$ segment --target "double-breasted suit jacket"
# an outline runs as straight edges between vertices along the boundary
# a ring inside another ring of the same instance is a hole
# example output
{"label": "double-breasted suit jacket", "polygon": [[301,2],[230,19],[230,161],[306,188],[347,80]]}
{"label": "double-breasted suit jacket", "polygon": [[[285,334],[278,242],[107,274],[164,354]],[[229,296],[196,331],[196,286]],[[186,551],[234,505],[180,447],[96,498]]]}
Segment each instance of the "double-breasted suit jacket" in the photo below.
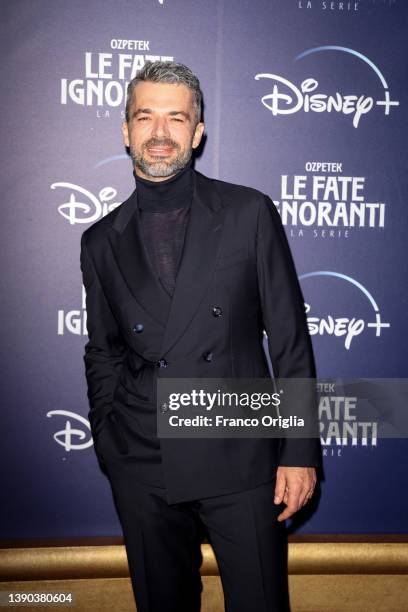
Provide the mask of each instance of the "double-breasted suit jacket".
{"label": "double-breasted suit jacket", "polygon": [[280,216],[271,200],[257,190],[210,179],[193,170],[194,190],[183,250],[173,296],[167,293],[153,271],[141,233],[136,191],[122,204],[84,232],[81,241],[81,266],[86,294],[88,337],[84,357],[90,407],[89,417],[97,456],[117,473],[120,466],[131,479],[167,488],[167,502],[172,503],[243,490],[274,479],[278,465],[297,466],[318,466],[320,449],[318,440],[238,439],[158,439],[156,432],[156,377],[205,378],[268,377],[269,370],[263,347],[263,331],[266,335],[275,377],[315,377],[314,358],[306,321],[303,298]]}

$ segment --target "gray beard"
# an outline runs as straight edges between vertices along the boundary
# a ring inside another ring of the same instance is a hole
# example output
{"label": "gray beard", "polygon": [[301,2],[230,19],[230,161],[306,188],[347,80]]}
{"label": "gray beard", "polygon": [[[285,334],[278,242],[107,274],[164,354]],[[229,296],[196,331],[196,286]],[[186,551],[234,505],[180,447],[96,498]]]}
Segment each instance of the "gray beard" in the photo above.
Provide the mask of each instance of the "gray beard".
{"label": "gray beard", "polygon": [[192,153],[192,147],[190,146],[183,155],[177,147],[177,157],[171,162],[166,162],[164,157],[162,162],[158,156],[158,161],[154,162],[149,162],[145,159],[143,150],[140,154],[130,147],[130,153],[134,166],[141,170],[146,176],[157,177],[168,177],[182,170],[190,161]]}

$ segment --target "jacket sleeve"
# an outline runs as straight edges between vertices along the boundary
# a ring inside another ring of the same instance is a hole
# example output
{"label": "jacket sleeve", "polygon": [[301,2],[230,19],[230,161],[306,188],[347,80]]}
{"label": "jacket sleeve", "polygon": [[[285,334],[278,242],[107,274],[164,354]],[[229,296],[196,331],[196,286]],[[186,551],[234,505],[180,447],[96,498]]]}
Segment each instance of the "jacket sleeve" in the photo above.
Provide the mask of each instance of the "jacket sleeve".
{"label": "jacket sleeve", "polygon": [[87,383],[87,392],[90,406],[89,417],[93,438],[96,439],[104,423],[104,419],[112,406],[114,392],[126,353],[126,346],[105,295],[96,270],[87,248],[84,233],[81,238],[81,250],[80,257],[82,276],[86,294],[86,302],[88,341],[85,346],[84,360]]}
{"label": "jacket sleeve", "polygon": [[[265,195],[260,205],[257,229],[257,266],[258,284],[261,303],[264,328],[268,338],[268,347],[275,378],[301,378],[305,379],[316,378],[316,371],[311,340],[307,325],[303,297],[287,239],[278,211],[270,198]],[[281,438],[279,465],[297,467],[317,466],[321,465],[321,449],[319,437],[301,438]],[[317,422],[318,410],[315,393],[307,406],[302,406],[302,413],[308,415]]]}

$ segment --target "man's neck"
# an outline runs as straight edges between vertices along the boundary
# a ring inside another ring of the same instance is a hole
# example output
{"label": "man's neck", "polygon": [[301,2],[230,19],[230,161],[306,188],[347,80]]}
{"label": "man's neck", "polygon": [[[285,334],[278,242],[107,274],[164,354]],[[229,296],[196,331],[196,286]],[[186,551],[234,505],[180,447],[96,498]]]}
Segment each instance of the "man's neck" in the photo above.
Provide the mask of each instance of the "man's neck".
{"label": "man's neck", "polygon": [[161,210],[188,205],[191,199],[193,188],[193,172],[190,164],[187,164],[184,168],[174,175],[165,178],[165,180],[159,182],[144,178],[136,174],[136,188],[138,195],[139,208],[146,210]]}

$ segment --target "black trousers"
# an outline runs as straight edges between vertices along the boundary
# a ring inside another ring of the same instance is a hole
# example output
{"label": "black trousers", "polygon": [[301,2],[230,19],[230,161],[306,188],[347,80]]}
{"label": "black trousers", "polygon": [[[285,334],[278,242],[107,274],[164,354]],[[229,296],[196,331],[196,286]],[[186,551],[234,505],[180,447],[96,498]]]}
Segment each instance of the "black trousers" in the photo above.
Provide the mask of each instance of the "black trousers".
{"label": "black trousers", "polygon": [[138,612],[199,612],[202,587],[199,569],[202,561],[200,545],[205,534],[212,546],[218,563],[224,594],[225,612],[285,612],[289,611],[287,575],[287,542],[285,526],[275,519],[282,510],[282,505],[277,506],[273,503],[275,480],[249,490],[169,505],[166,500],[165,489],[131,481],[118,467],[111,465],[107,468],[123,532],[133,590]]}

